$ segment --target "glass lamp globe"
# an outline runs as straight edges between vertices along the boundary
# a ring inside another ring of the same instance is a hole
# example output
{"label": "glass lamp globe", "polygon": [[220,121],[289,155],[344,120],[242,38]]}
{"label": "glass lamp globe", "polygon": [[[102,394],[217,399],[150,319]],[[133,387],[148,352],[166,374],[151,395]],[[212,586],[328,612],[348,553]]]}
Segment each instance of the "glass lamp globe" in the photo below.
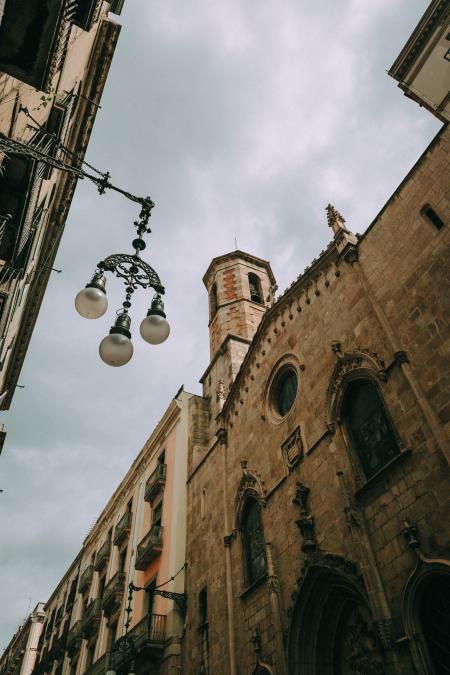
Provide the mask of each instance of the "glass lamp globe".
{"label": "glass lamp globe", "polygon": [[106,675],[116,675],[116,672],[112,669],[110,668],[106,673]]}
{"label": "glass lamp globe", "polygon": [[151,307],[148,312],[146,318],[141,322],[140,329],[140,333],[143,339],[147,342],[155,345],[160,344],[166,340],[170,333],[170,326],[166,318],[164,311],[164,305],[158,293],[153,300]]}
{"label": "glass lamp globe", "polygon": [[105,291],[106,279],[102,274],[95,274],[91,282],[83,289],[78,293],[75,299],[75,305],[76,309],[81,316],[88,319],[96,319],[102,316],[106,311],[108,306],[108,302]]}
{"label": "glass lamp globe", "polygon": [[130,360],[133,354],[133,345],[131,341],[131,335],[129,331],[130,322],[130,318],[125,312],[119,315],[109,333],[101,342],[99,346],[99,353],[102,360],[107,364],[116,367],[124,365]]}

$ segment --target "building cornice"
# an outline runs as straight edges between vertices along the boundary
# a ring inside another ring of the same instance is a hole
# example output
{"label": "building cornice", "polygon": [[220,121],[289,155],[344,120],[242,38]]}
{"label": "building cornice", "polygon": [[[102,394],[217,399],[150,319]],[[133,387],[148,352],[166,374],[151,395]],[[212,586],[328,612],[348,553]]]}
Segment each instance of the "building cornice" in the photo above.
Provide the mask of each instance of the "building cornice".
{"label": "building cornice", "polygon": [[426,43],[432,35],[435,30],[448,16],[450,9],[450,0],[433,0],[423,15],[421,19],[404,46],[399,55],[387,73],[399,82],[403,82],[407,73],[411,69]]}
{"label": "building cornice", "polygon": [[126,474],[113,493],[102,511],[88,533],[83,542],[83,549],[88,548],[90,544],[102,530],[104,524],[108,522],[112,514],[117,508],[122,495],[129,494],[133,487],[135,482],[136,475],[141,475],[145,472],[149,461],[164,441],[182,414],[183,408],[187,410],[187,404],[189,400],[196,395],[183,390],[176,399],[173,399],[155,428],[134,460]]}
{"label": "building cornice", "polygon": [[213,258],[209,265],[207,270],[203,277],[203,282],[205,286],[208,286],[208,281],[212,271],[213,267],[220,263],[225,262],[232,261],[238,258],[247,262],[252,265],[263,267],[267,270],[268,275],[272,285],[277,284],[269,262],[251,254],[238,250],[236,250],[223,255]]}

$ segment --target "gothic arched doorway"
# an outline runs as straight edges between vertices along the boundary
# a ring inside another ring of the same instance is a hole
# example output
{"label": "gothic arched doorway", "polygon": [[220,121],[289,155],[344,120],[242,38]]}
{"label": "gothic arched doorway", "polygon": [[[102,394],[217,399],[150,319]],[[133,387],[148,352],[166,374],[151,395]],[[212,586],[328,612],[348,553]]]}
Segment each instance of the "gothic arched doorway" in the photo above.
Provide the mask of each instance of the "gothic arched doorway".
{"label": "gothic arched doorway", "polygon": [[450,675],[450,575],[434,576],[425,587],[421,595],[419,613],[423,636],[434,669],[435,675]]}
{"label": "gothic arched doorway", "polygon": [[289,675],[382,675],[385,671],[372,629],[372,620],[363,589],[357,581],[344,572],[324,566],[314,566],[309,569],[299,591],[294,609],[289,633],[288,652]]}

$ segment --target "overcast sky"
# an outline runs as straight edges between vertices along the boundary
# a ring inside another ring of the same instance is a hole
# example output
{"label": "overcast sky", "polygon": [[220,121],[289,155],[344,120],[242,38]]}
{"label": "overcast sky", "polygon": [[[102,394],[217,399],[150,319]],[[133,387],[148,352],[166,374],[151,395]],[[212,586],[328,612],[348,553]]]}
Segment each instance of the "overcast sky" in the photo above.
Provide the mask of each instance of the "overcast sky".
{"label": "overcast sky", "polygon": [[438,120],[405,97],[386,73],[428,4],[426,0],[271,0],[127,0],[120,21],[123,28],[86,158],[103,170],[109,169],[116,184],[154,199],[153,230],[145,256],[166,286],[166,309],[173,333],[165,344],[155,348],[141,341],[138,328],[150,301],[144,292],[136,293],[132,310],[134,357],[124,368],[109,368],[98,358],[98,342],[106,335],[122,299],[122,286],[112,276],[108,280],[110,307],[106,315],[94,323],[81,319],[74,310],[73,296],[88,281],[97,261],[114,252],[129,252],[136,206],[110,193],[100,197],[91,183],[79,184],[55,266],[64,272],[52,275],[25,362],[10,413],[1,413],[9,431],[0,461],[0,547],[0,651],[32,607],[47,599],[81,546],[82,540],[182,383],[187,390],[200,393],[198,381],[209,362],[207,297],[201,280],[211,258],[238,247],[270,260],[281,292],[331,240],[324,208],[331,201],[355,233],[364,231],[439,129]]}

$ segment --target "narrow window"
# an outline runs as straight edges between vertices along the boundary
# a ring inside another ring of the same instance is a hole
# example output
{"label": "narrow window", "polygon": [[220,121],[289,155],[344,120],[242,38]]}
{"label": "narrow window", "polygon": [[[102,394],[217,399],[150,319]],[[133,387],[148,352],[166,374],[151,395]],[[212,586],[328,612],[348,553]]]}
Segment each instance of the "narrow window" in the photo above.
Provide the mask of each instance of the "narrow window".
{"label": "narrow window", "polygon": [[156,578],[154,578],[145,588],[144,614],[151,615],[153,611],[153,609],[156,587]]}
{"label": "narrow window", "polygon": [[164,465],[165,463],[165,450],[163,450],[158,457],[158,464]]}
{"label": "narrow window", "polygon": [[343,418],[347,426],[353,447],[360,461],[365,474],[368,479],[374,475],[387,463],[400,453],[394,430],[385,410],[383,402],[377,387],[371,382],[367,380],[360,380],[350,384],[346,390],[343,408]]}
{"label": "narrow window", "polygon": [[201,626],[207,622],[207,606],[208,602],[207,597],[207,588],[206,586],[199,592],[199,622]]}
{"label": "narrow window", "polygon": [[261,511],[259,503],[254,499],[249,498],[246,504],[243,516],[242,533],[243,537],[244,559],[246,581],[249,586],[264,575],[266,571],[266,563],[265,544],[261,518]]}
{"label": "narrow window", "polygon": [[206,488],[203,488],[201,492],[200,501],[200,512],[202,520],[205,516],[206,512]]}
{"label": "narrow window", "polygon": [[422,215],[426,217],[434,226],[437,230],[441,230],[444,226],[444,223],[439,216],[432,207],[427,203],[421,210]]}
{"label": "narrow window", "polygon": [[101,599],[102,599],[104,591],[105,585],[105,576],[102,576],[99,580],[97,597]]}
{"label": "narrow window", "polygon": [[154,508],[152,514],[152,526],[161,527],[162,517],[162,502],[161,502],[156,506]]}
{"label": "narrow window", "polygon": [[216,283],[214,283],[211,289],[209,297],[210,305],[210,319],[212,319],[215,315],[217,311],[218,305],[217,291],[217,287]]}
{"label": "narrow window", "polygon": [[254,302],[259,304],[263,304],[260,278],[255,274],[249,272],[248,277],[250,293],[250,299]]}

